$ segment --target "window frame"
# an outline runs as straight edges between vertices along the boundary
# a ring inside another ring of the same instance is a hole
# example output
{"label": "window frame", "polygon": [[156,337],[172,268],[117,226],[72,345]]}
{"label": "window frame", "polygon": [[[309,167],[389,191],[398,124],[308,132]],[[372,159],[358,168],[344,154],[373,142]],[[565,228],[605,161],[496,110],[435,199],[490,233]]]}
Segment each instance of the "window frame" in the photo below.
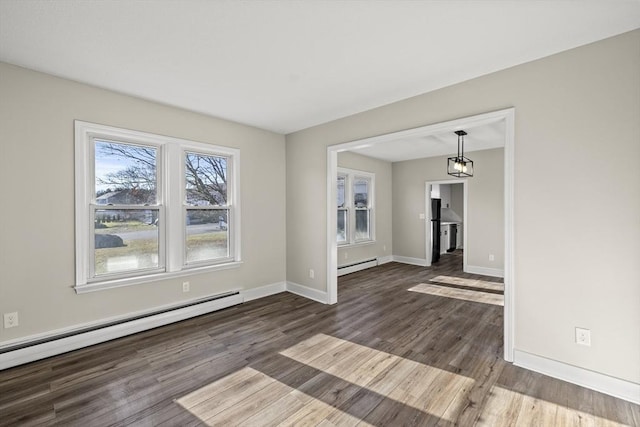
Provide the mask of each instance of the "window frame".
{"label": "window frame", "polygon": [[[146,268],[125,272],[107,273],[96,276],[95,262],[90,261],[95,254],[95,227],[90,227],[95,221],[95,211],[100,210],[126,211],[131,210],[158,210],[158,219],[162,220],[165,216],[165,205],[162,197],[163,193],[162,171],[159,165],[163,158],[162,145],[150,142],[143,143],[130,141],[123,138],[118,139],[108,138],[95,134],[90,134],[87,141],[90,158],[89,165],[91,170],[87,178],[89,195],[89,215],[87,227],[88,237],[88,264],[89,270],[86,282],[98,282],[118,280],[130,277],[135,277],[164,272],[166,268],[165,245],[165,227],[158,227],[158,266],[154,268]],[[95,150],[97,141],[109,142],[115,144],[151,147],[156,149],[156,171],[155,176],[156,204],[108,204],[104,205],[97,203],[95,195]]]}
{"label": "window frame", "polygon": [[[235,199],[233,191],[229,191],[229,188],[233,189],[235,186],[235,178],[233,172],[235,168],[233,159],[229,154],[213,153],[211,152],[205,153],[201,151],[182,149],[182,156],[183,177],[182,188],[183,192],[182,195],[183,207],[182,211],[183,217],[183,252],[182,267],[185,269],[191,269],[204,266],[228,263],[233,261],[234,257],[234,248],[235,244],[233,240],[231,231],[235,224],[235,220],[233,216]],[[228,257],[209,260],[187,262],[187,226],[186,221],[189,210],[227,210],[228,252]],[[191,205],[187,203],[186,174],[186,159],[188,154],[216,157],[222,157],[226,159],[227,190],[226,201],[226,205]]]}
{"label": "window frame", "polygon": [[[346,241],[337,241],[337,247],[343,247],[374,243],[375,241],[375,173],[341,167],[337,169],[338,172],[337,177],[345,176],[345,204],[343,210],[347,210],[347,218],[345,226],[346,230]],[[365,211],[369,212],[368,218],[369,238],[359,239],[356,238],[356,211]],[[355,200],[355,184],[358,179],[369,181],[367,190],[368,198],[366,207],[356,207]],[[339,206],[337,210],[342,210]]]}
{"label": "window frame", "polygon": [[[81,293],[137,284],[206,272],[238,267],[241,263],[240,180],[240,149],[203,143],[172,137],[75,120],[75,250],[75,292]],[[156,205],[126,205],[126,209],[158,209],[159,267],[154,269],[95,276],[95,233],[93,229],[96,209],[115,210],[122,205],[97,205],[95,195],[95,139],[134,145],[152,146],[157,148],[156,169]],[[227,178],[231,183],[227,191],[227,205],[229,209],[228,228],[229,258],[196,263],[186,265],[186,207],[185,158],[187,152],[228,158]]]}

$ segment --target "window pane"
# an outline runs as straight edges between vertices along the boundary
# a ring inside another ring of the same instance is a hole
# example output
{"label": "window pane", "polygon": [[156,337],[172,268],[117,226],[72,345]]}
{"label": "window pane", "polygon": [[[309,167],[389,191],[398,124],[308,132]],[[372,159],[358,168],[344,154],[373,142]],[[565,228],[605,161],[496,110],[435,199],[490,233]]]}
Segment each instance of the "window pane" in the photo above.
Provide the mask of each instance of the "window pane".
{"label": "window pane", "polygon": [[228,258],[230,254],[229,248],[228,209],[198,209],[187,209],[186,222],[186,263],[200,262]]}
{"label": "window pane", "polygon": [[97,205],[121,204],[126,205],[133,205],[156,204],[156,192],[157,184],[156,169],[157,149],[153,147],[111,142],[102,140],[95,140],[95,196]]}
{"label": "window pane", "polygon": [[192,206],[202,206],[213,205],[222,206],[227,205],[227,168],[228,158],[215,156],[192,153],[186,153],[185,162],[186,203]]}
{"label": "window pane", "polygon": [[347,230],[346,224],[347,224],[347,210],[337,210],[337,243],[344,242],[347,240],[346,232]]}
{"label": "window pane", "polygon": [[337,181],[337,207],[344,207],[345,201],[345,189],[346,177],[344,176],[338,176]]}
{"label": "window pane", "polygon": [[158,211],[146,209],[135,210],[96,210],[94,219],[95,235],[95,276],[99,275],[155,268],[159,268],[159,233],[157,225],[158,221]]}
{"label": "window pane", "polygon": [[357,240],[370,239],[369,219],[370,221],[370,211],[367,209],[359,209],[355,211],[356,220],[355,239]]}
{"label": "window pane", "polygon": [[354,181],[354,205],[357,207],[368,207],[369,202],[368,197],[369,185],[369,181],[365,179],[357,178]]}

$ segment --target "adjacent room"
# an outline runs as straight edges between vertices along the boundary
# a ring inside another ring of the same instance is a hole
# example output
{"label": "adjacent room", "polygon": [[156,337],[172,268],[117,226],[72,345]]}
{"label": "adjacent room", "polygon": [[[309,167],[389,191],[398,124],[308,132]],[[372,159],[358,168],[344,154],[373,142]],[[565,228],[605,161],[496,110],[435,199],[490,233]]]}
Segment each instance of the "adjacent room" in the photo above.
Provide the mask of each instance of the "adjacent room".
{"label": "adjacent room", "polygon": [[[627,0],[559,1],[212,1],[0,0],[0,386],[0,426],[225,425],[261,426],[520,425],[640,426],[640,87],[640,2]],[[614,216],[603,222],[603,200]]]}

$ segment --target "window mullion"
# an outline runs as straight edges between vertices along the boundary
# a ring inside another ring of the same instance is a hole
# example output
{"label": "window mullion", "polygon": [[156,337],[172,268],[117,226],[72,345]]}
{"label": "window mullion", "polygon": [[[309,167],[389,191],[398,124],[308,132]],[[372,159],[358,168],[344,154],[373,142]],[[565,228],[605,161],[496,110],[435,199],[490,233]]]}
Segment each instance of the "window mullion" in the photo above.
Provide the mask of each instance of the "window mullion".
{"label": "window mullion", "polygon": [[88,254],[88,266],[89,274],[87,278],[87,282],[90,279],[95,277],[95,263],[92,258],[95,256],[95,223],[94,225],[95,217],[96,205],[92,202],[89,206],[89,219],[88,224],[93,224],[88,227],[90,231],[88,241],[87,240],[88,249],[87,256]]}
{"label": "window mullion", "polygon": [[354,186],[355,180],[353,175],[349,174],[347,178],[346,185],[348,185],[348,216],[349,220],[348,222],[349,226],[348,230],[349,240],[349,244],[353,244],[355,241],[355,234],[356,226],[355,228],[356,210],[354,200],[355,194],[353,186]]}
{"label": "window mullion", "polygon": [[231,190],[228,194],[227,207],[229,208],[228,215],[230,235],[229,234],[230,244],[230,257],[236,261],[242,260],[241,251],[241,219],[240,176],[240,153],[238,150],[233,157],[229,168],[227,174]]}
{"label": "window mullion", "polygon": [[345,240],[342,244],[351,244],[351,231],[350,222],[351,224],[350,213],[351,209],[350,208],[350,180],[348,175],[344,175],[344,202],[343,207],[346,212],[345,217]]}
{"label": "window mullion", "polygon": [[165,207],[166,224],[164,229],[165,239],[165,250],[167,271],[172,272],[181,271],[184,257],[184,228],[186,213],[185,209],[184,180],[184,154],[179,147],[173,144],[166,144],[163,161],[164,168],[163,183],[163,195]]}
{"label": "window mullion", "polygon": [[356,213],[358,209],[354,205],[353,209],[350,210],[351,214],[350,221],[353,226],[351,228],[351,233],[350,238],[351,236],[350,243],[352,244],[356,242],[356,217],[357,213]]}
{"label": "window mullion", "polygon": [[227,256],[232,258],[235,250],[234,231],[236,226],[235,221],[233,217],[233,211],[231,206],[228,204],[221,209],[226,210],[227,225],[227,229],[229,233],[228,236],[228,252]]}

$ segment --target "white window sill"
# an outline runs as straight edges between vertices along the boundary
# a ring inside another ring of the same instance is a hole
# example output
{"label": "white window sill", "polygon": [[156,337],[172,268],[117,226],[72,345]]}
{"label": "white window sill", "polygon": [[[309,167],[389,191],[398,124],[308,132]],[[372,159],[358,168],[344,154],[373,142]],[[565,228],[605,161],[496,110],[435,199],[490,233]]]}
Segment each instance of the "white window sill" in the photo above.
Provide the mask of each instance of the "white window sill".
{"label": "white window sill", "polygon": [[242,261],[235,261],[226,263],[193,268],[185,268],[184,270],[173,272],[164,272],[140,276],[90,283],[74,286],[75,292],[80,294],[140,284],[182,277],[192,276],[198,274],[231,269],[240,267],[243,263]]}
{"label": "white window sill", "polygon": [[339,243],[338,245],[338,249],[343,248],[350,247],[365,246],[374,244],[377,242],[374,240],[368,240],[364,241],[360,241],[351,243]]}

